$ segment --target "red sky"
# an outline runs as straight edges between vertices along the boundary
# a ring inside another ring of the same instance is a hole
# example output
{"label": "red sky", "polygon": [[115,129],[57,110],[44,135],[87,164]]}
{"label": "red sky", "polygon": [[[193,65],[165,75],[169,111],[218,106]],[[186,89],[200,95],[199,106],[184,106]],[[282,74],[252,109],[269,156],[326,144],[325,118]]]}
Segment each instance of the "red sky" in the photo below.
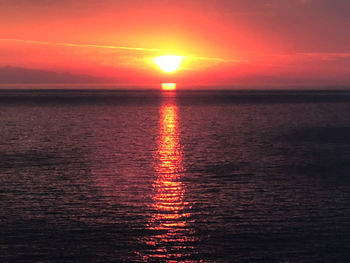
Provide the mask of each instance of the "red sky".
{"label": "red sky", "polygon": [[[131,83],[152,82],[172,80],[189,84],[208,84],[217,83],[247,85],[285,84],[294,85],[350,84],[350,1],[344,0],[203,0],[154,0],[150,1],[136,0],[107,0],[103,1],[93,0],[0,0],[0,67],[8,65],[19,67],[112,77]],[[152,57],[164,54],[177,54],[185,56],[179,71],[171,75],[163,74],[152,61]]]}

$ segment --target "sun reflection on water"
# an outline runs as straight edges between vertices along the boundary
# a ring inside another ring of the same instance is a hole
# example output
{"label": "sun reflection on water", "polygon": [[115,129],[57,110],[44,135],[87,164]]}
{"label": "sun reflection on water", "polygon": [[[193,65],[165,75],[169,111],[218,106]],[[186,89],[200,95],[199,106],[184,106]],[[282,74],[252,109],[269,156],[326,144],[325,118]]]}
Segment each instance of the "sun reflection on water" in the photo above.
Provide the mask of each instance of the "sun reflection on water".
{"label": "sun reflection on water", "polygon": [[[149,222],[149,228],[152,232],[152,235],[148,237],[145,243],[150,247],[149,254],[143,258],[147,261],[161,259],[170,262],[186,258],[188,259],[193,252],[193,230],[189,227],[190,207],[189,203],[184,200],[185,189],[181,178],[183,174],[182,154],[178,131],[178,110],[176,104],[171,100],[174,98],[168,98],[167,102],[162,105],[160,111],[160,136],[157,156],[156,173],[157,177],[153,185],[154,192],[152,197],[153,201],[152,209],[154,212]],[[186,262],[192,262],[187,259]]]}
{"label": "sun reflection on water", "polygon": [[162,90],[165,91],[171,91],[176,90],[176,83],[162,83]]}

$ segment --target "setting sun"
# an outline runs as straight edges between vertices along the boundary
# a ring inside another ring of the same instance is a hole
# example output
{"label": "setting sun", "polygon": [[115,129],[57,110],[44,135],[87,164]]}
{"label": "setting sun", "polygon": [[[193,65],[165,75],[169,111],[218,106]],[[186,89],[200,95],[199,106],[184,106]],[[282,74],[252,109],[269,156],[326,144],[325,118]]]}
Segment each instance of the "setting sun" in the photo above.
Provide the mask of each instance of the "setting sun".
{"label": "setting sun", "polygon": [[154,62],[165,72],[169,73],[173,72],[177,70],[183,58],[183,56],[172,55],[168,55],[164,56],[154,57]]}

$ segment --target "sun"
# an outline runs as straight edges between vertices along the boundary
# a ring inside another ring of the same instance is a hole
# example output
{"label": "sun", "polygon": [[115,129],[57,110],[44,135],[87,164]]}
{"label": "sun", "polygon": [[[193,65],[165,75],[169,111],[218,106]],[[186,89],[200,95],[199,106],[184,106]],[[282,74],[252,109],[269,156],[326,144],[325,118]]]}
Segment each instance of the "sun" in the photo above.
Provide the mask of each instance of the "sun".
{"label": "sun", "polygon": [[183,56],[171,55],[164,55],[166,56],[162,56],[156,57],[155,56],[154,61],[161,69],[162,70],[167,73],[171,73],[177,70],[183,58]]}

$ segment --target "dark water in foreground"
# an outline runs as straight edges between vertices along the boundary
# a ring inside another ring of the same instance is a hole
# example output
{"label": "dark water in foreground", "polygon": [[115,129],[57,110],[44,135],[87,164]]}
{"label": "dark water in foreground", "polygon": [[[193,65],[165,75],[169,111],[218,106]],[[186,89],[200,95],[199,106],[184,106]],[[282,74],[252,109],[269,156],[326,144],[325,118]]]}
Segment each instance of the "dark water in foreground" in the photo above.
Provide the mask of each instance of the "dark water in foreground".
{"label": "dark water in foreground", "polygon": [[350,92],[311,91],[195,92],[164,93],[153,91],[142,92],[80,91],[0,91],[0,262],[228,262],[350,262]]}

